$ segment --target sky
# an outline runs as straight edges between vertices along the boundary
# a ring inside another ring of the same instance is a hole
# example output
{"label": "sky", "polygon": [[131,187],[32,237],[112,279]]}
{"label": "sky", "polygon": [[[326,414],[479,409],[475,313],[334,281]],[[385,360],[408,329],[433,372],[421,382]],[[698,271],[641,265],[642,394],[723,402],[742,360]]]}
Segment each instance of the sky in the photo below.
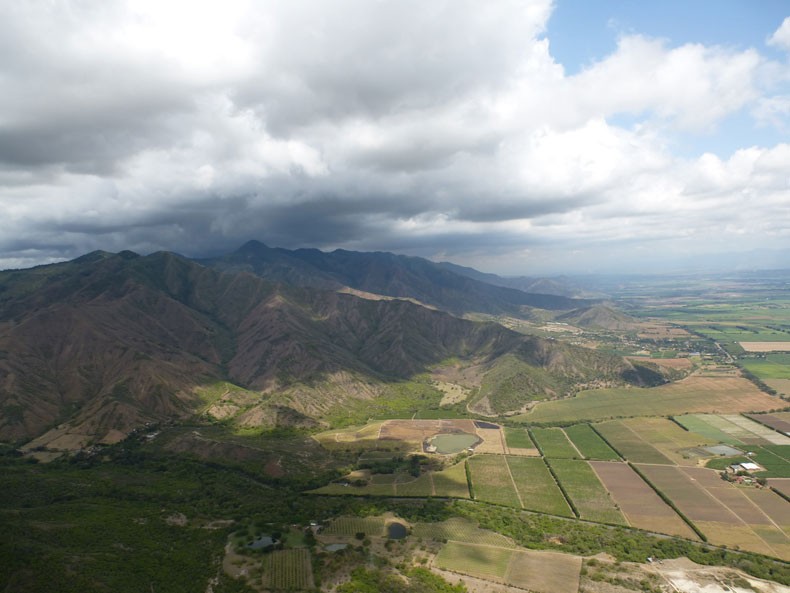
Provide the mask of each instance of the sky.
{"label": "sky", "polygon": [[488,0],[176,1],[24,1],[0,0],[0,270],[67,260],[93,250],[151,252],[163,249],[197,257],[229,252],[251,238],[272,246],[391,251],[458,263],[501,274],[548,275],[571,273],[668,271],[715,265],[776,267],[790,251],[790,4],[785,0],[608,1]]}

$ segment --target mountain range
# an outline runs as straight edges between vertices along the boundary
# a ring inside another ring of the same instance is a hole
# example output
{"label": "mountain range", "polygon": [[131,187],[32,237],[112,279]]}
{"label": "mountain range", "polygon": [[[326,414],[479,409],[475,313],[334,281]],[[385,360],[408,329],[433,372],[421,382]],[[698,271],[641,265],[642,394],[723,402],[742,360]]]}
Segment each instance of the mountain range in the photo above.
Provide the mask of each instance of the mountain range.
{"label": "mountain range", "polygon": [[[641,383],[650,371],[616,356],[516,333],[495,323],[470,321],[458,315],[481,308],[529,315],[529,303],[571,308],[577,300],[492,286],[456,274],[426,260],[386,254],[278,250],[253,242],[227,256],[198,262],[164,251],[144,257],[128,251],[119,253],[93,252],[70,262],[0,273],[0,440],[59,449],[79,448],[91,440],[114,442],[145,423],[184,419],[199,414],[239,425],[265,427],[279,424],[310,426],[348,416],[350,410],[376,410],[436,396],[436,389],[413,378],[459,360],[474,370],[468,409],[490,415],[517,410],[535,399],[567,395],[592,382]],[[347,290],[364,292],[363,298]]]}

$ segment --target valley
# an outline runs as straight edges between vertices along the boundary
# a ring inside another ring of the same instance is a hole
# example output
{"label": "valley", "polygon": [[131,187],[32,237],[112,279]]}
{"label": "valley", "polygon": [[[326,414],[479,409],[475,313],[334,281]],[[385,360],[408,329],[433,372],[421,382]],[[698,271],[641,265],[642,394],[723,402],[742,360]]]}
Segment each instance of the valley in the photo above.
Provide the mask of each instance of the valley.
{"label": "valley", "polygon": [[[197,262],[171,254],[93,253],[68,263],[0,273],[0,462],[3,466],[0,520],[9,535],[0,545],[0,582],[6,590],[52,590],[52,582],[69,583],[78,590],[235,591],[534,591],[538,593],[593,591],[671,591],[680,581],[773,592],[790,583],[790,407],[781,388],[790,372],[782,336],[790,336],[790,305],[769,277],[703,278],[678,290],[670,279],[633,280],[566,290],[568,296],[517,296],[468,283],[446,266],[437,278],[428,263],[378,254],[288,252],[250,243],[227,257]],[[458,294],[499,295],[488,310],[470,299],[440,300],[456,282]],[[381,258],[392,268],[374,275]]]}

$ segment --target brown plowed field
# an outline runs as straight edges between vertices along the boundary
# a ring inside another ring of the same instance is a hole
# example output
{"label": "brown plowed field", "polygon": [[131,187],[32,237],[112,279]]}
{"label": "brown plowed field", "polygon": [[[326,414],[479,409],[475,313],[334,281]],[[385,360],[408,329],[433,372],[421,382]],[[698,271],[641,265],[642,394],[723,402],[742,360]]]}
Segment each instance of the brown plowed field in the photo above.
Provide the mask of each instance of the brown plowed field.
{"label": "brown plowed field", "polygon": [[656,532],[696,539],[698,539],[691,529],[654,491],[650,486],[646,483],[625,463],[596,461],[588,462],[632,526]]}
{"label": "brown plowed field", "polygon": [[[703,468],[679,468],[641,465],[640,470],[677,505],[679,509],[705,533],[711,543],[732,546],[785,559],[790,559],[790,539],[786,532],[786,526],[776,523],[772,516],[779,518],[790,514],[790,503],[766,496],[769,492],[755,494],[752,487],[737,486],[721,480],[717,472]],[[765,511],[758,506],[761,500],[768,505]]]}
{"label": "brown plowed field", "polygon": [[790,434],[790,422],[771,414],[747,414],[748,417],[760,423],[780,431],[786,434]]}

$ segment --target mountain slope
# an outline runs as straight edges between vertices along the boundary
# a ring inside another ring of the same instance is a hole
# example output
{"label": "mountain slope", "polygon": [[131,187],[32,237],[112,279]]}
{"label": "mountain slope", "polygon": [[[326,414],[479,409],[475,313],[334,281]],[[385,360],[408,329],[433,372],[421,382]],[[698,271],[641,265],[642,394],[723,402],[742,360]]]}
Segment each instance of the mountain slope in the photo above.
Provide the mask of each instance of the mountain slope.
{"label": "mountain slope", "polygon": [[457,314],[472,312],[492,314],[526,315],[531,307],[555,310],[567,310],[590,304],[585,301],[547,294],[527,293],[516,289],[493,285],[467,276],[425,259],[382,252],[369,253],[338,250],[328,253],[313,249],[288,250],[268,247],[258,241],[250,241],[235,252],[216,258],[197,260],[202,264],[223,271],[250,272],[268,279],[296,285],[330,289],[346,287],[365,292],[392,297],[412,299],[431,306]]}
{"label": "mountain slope", "polygon": [[565,277],[551,278],[536,278],[524,276],[505,277],[490,273],[481,272],[473,268],[459,265],[448,262],[439,262],[438,265],[457,274],[496,286],[512,288],[525,292],[575,298],[597,298],[601,295],[591,293],[577,285],[570,279]]}
{"label": "mountain slope", "polygon": [[[529,392],[565,394],[579,381],[586,382],[603,368],[623,381],[634,366],[623,359],[520,335],[493,323],[476,323],[400,300],[369,300],[342,293],[273,283],[247,273],[222,273],[167,252],[141,257],[127,251],[114,255],[98,252],[68,263],[0,274],[0,440],[22,440],[46,433],[46,438],[33,444],[57,443],[71,449],[90,438],[114,440],[143,423],[188,417],[206,408],[243,425],[264,426],[282,422],[304,425],[325,417],[346,413],[361,403],[402,394],[403,381],[450,357],[472,358],[492,370],[503,356],[516,356],[539,377],[519,393],[511,394],[508,404],[493,406],[496,411],[534,398]],[[217,389],[225,380],[238,387]]]}

